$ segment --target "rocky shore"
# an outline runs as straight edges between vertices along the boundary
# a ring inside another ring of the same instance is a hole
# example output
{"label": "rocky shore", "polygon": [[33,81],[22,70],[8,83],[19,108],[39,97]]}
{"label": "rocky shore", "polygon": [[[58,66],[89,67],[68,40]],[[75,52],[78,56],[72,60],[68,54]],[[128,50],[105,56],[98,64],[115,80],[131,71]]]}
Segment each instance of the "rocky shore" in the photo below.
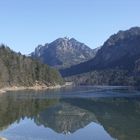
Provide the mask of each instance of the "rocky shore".
{"label": "rocky shore", "polygon": [[6,138],[2,138],[1,136],[0,140],[8,140]]}
{"label": "rocky shore", "polygon": [[41,85],[36,84],[36,85],[30,87],[22,86],[17,86],[5,87],[0,89],[0,93],[4,93],[8,91],[12,91],[25,90],[42,90],[53,89],[57,89],[62,88],[67,86],[71,86],[72,84],[73,83],[66,82],[65,84],[61,85],[47,86],[43,84]]}
{"label": "rocky shore", "polygon": [[66,86],[64,85],[60,86],[62,85],[57,85],[55,86],[48,86],[50,87],[46,86],[39,86],[25,87],[23,86],[19,87],[15,86],[11,87],[7,87],[0,89],[0,93],[4,93],[8,91],[12,91],[25,90],[42,90],[51,89],[55,89],[60,88]]}

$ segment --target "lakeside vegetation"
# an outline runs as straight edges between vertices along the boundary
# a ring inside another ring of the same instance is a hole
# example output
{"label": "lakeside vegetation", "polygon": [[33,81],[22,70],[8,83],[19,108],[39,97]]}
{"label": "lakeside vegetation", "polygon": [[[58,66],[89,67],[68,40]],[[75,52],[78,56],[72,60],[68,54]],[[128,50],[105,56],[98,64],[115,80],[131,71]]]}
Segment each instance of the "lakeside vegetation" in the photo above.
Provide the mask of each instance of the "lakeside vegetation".
{"label": "lakeside vegetation", "polygon": [[52,68],[51,68],[47,65],[43,64],[38,61],[32,59],[24,55],[21,55],[21,53],[17,53],[13,51],[8,47],[2,44],[1,46],[0,44],[0,88],[6,87],[10,87],[17,86],[17,87],[22,86],[28,87],[38,85],[45,85],[49,87],[50,86],[60,85],[64,84],[63,80],[61,76],[58,71]]}

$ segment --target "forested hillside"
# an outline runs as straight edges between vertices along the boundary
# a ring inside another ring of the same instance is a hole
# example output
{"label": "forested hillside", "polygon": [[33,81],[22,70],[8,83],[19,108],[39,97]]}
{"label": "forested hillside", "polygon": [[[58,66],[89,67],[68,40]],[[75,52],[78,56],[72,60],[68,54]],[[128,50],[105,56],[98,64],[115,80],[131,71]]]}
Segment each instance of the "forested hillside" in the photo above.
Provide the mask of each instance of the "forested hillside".
{"label": "forested hillside", "polygon": [[0,87],[15,86],[33,86],[37,83],[41,85],[42,84],[46,84],[44,85],[50,86],[60,84],[64,83],[63,82],[63,81],[59,73],[59,72],[54,69],[49,67],[49,66],[42,64],[40,62],[33,60],[30,58],[20,54],[13,51],[8,47],[4,45],[0,45]]}

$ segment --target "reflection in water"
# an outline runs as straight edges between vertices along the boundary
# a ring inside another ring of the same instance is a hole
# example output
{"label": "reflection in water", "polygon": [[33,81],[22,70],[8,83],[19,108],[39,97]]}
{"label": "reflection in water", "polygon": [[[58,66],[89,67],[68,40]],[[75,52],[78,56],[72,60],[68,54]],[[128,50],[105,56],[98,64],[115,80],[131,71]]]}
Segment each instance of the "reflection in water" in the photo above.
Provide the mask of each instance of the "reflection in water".
{"label": "reflection in water", "polygon": [[103,99],[93,100],[77,99],[76,101],[67,99],[67,102],[71,103],[72,105],[79,106],[82,108],[86,109],[89,111],[93,112],[96,117],[96,118],[98,121],[111,136],[120,140],[139,140],[140,138],[140,99],[119,98],[115,98],[113,99]]}
{"label": "reflection in water", "polygon": [[[48,95],[42,93],[38,93],[34,94],[26,92],[27,93],[18,93],[13,93],[0,94],[0,129],[3,133],[7,131],[15,121],[19,125],[23,123],[21,122],[27,119],[32,120],[34,124],[38,127],[45,127],[46,131],[50,131],[46,128],[50,128],[54,131],[59,134],[78,134],[79,130],[86,128],[90,125],[94,125],[98,124],[102,126],[111,137],[116,139],[123,140],[140,140],[140,100],[137,95],[137,98],[118,97],[106,98],[93,98],[93,96],[90,98],[65,98],[59,97],[54,96],[54,98],[48,98]],[[88,128],[88,133],[95,133]],[[32,127],[36,127],[33,124]],[[81,139],[83,138],[78,138]]]}
{"label": "reflection in water", "polygon": [[70,134],[68,133],[73,133],[77,130],[84,127],[90,123],[91,122],[96,122],[96,118],[93,113],[92,113],[87,110],[74,106],[64,102],[65,101],[60,101],[60,103],[47,109],[38,114],[37,118],[35,118],[35,122],[40,125],[41,124],[45,126],[46,127],[52,128],[55,131],[59,133]]}

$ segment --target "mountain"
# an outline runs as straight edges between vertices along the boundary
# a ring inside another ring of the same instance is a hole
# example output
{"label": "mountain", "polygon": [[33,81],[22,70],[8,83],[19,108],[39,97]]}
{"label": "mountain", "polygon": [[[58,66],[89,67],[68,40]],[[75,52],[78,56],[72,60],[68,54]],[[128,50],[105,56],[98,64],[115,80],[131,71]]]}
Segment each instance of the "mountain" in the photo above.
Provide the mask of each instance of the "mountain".
{"label": "mountain", "polygon": [[135,65],[137,61],[140,57],[140,27],[134,27],[130,29],[125,31],[120,31],[116,34],[112,35],[103,45],[94,58],[88,61],[71,67],[66,69],[62,69],[61,72],[61,74],[65,77],[82,73],[89,72],[96,70],[98,71],[110,69],[121,70],[126,70],[132,73],[134,70],[136,66]]}
{"label": "mountain", "polygon": [[91,49],[86,45],[80,42],[79,42],[73,38],[70,39],[66,37],[64,38],[59,38],[52,42],[48,44],[48,43],[43,46],[44,45],[39,45],[31,55],[33,58],[37,58],[39,60],[43,63],[47,64],[54,67],[61,68],[65,67],[69,67],[76,64],[86,61],[94,57],[98,49],[94,49],[94,50]]}
{"label": "mountain", "polygon": [[10,49],[10,48],[3,45],[1,45],[0,48],[0,88],[10,86],[33,86],[38,83],[39,84],[44,84],[48,86],[52,85],[61,84],[63,80],[59,74],[59,72],[51,68],[46,65],[40,63],[40,62],[33,60],[30,58],[15,52]]}

